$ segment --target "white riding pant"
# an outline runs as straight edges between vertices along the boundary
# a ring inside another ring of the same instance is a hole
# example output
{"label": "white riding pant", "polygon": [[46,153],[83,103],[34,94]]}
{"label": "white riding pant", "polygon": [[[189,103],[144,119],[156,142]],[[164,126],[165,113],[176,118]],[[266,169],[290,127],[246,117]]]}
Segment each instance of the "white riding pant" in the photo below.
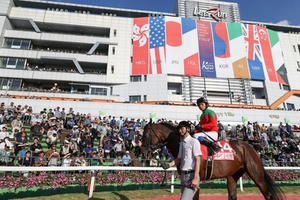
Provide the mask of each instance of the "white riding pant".
{"label": "white riding pant", "polygon": [[[212,141],[212,139],[216,141],[218,140],[218,133],[214,131],[210,131],[212,132],[207,132],[203,133],[205,132],[196,133],[192,136],[197,139],[198,139],[199,136],[202,136],[206,138],[211,141]],[[211,137],[208,137],[209,136]]]}

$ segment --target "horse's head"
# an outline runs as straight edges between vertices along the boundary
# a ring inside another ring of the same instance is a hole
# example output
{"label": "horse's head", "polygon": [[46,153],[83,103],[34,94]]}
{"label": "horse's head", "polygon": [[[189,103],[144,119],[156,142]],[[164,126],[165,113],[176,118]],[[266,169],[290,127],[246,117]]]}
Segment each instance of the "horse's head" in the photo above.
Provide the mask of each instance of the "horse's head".
{"label": "horse's head", "polygon": [[165,123],[152,123],[152,121],[150,118],[150,122],[144,127],[144,131],[143,133],[141,151],[143,159],[147,159],[151,158],[154,150],[159,149],[163,146],[167,146],[167,147],[170,151],[172,154],[177,156],[178,150],[177,145],[178,147],[179,141],[179,135],[175,133],[176,131],[175,127],[169,124]]}
{"label": "horse's head", "polygon": [[152,120],[151,118],[149,123],[145,125],[141,142],[142,142],[141,149],[142,158],[145,159],[149,159],[152,155],[152,144],[153,146],[152,139],[153,130],[152,123],[153,125]]}

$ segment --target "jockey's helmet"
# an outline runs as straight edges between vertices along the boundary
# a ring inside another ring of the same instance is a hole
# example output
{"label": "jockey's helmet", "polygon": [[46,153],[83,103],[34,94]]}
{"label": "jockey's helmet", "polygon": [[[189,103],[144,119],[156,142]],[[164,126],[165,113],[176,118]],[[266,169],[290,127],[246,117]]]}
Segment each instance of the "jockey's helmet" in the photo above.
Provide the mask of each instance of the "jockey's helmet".
{"label": "jockey's helmet", "polygon": [[201,98],[197,99],[197,105],[201,104],[199,103],[204,103],[208,104],[208,101],[206,97],[199,97]]}

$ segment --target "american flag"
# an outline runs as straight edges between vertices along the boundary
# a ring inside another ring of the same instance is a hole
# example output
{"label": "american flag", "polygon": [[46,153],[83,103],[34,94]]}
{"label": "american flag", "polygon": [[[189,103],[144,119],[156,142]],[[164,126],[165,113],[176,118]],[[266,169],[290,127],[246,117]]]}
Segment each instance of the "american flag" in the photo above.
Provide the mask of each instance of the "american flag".
{"label": "american flag", "polygon": [[162,74],[165,67],[165,17],[161,16],[159,17],[150,17],[150,32],[149,36],[150,40],[150,52],[151,66],[150,73],[155,74]]}

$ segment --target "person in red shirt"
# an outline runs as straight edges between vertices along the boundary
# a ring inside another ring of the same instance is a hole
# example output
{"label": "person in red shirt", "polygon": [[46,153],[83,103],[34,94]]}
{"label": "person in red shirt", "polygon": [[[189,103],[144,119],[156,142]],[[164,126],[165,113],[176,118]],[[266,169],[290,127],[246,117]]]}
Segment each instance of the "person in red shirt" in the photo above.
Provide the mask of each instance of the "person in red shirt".
{"label": "person in red shirt", "polygon": [[202,112],[200,119],[199,125],[196,127],[194,137],[198,139],[199,140],[201,144],[203,144],[208,147],[208,148],[214,152],[215,152],[221,149],[222,148],[213,142],[218,140],[218,122],[216,113],[212,110],[208,108],[209,104],[207,98],[205,97],[200,97],[197,101],[197,105],[198,107]]}

